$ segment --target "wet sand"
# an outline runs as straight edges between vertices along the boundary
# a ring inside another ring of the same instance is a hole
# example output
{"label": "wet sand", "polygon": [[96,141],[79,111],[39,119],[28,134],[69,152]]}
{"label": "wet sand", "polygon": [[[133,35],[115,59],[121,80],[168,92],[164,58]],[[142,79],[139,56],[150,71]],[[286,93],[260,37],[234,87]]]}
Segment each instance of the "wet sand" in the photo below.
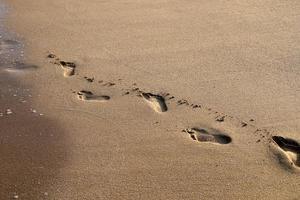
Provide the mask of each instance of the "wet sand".
{"label": "wet sand", "polygon": [[59,169],[65,166],[70,157],[67,152],[67,140],[64,136],[64,132],[54,120],[52,120],[33,109],[30,94],[32,93],[23,85],[20,86],[20,83],[12,82],[12,79],[6,80],[8,77],[1,74],[1,97],[0,101],[1,105],[1,115],[0,120],[1,132],[0,139],[1,143],[0,152],[0,175],[0,193],[1,199],[11,199],[19,197],[22,199],[43,199],[50,193],[48,185],[58,181],[54,178],[60,173]]}
{"label": "wet sand", "polygon": [[[0,104],[0,125],[1,129],[0,140],[0,199],[43,199],[48,198],[49,189],[49,185],[54,184],[58,181],[56,178],[59,173],[59,169],[65,166],[70,158],[67,152],[67,140],[64,136],[64,131],[54,119],[50,119],[42,113],[36,109],[32,100],[34,97],[31,86],[25,83],[26,73],[31,73],[39,67],[25,63],[23,56],[23,47],[22,42],[16,39],[16,35],[5,28],[2,23],[0,27]],[[1,3],[0,8],[1,21],[5,19],[6,8]]]}
{"label": "wet sand", "polygon": [[[52,163],[43,171],[24,171],[29,177],[26,181],[41,179],[48,180],[38,189],[29,184],[19,188],[21,199],[29,199],[46,191],[48,199],[213,199],[300,199],[299,157],[300,125],[299,107],[300,103],[298,58],[299,48],[299,3],[295,1],[232,1],[228,2],[214,1],[128,1],[124,2],[104,1],[85,2],[77,0],[51,1],[13,0],[8,2],[10,6],[9,21],[6,25],[19,34],[25,46],[25,60],[32,68],[19,75],[17,80],[31,89],[32,101],[29,105],[45,115],[27,127],[31,149],[27,148],[27,155],[32,155],[34,163]],[[11,144],[6,147],[8,160],[16,155],[23,155]],[[47,134],[40,139],[35,133],[40,129],[57,136],[52,141]],[[19,184],[14,178],[16,173],[12,171],[4,182]],[[19,139],[20,146],[28,146],[25,139]],[[25,160],[23,165],[29,165],[29,161]]]}

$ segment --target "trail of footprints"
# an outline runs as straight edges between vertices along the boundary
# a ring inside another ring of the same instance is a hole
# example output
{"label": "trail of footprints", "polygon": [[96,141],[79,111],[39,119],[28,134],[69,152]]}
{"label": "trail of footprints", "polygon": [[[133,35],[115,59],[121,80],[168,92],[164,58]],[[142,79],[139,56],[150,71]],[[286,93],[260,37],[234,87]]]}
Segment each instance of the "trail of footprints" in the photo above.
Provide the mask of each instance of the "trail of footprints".
{"label": "trail of footprints", "polygon": [[[181,130],[185,133],[194,141],[201,143],[206,143],[218,145],[224,145],[232,143],[232,138],[228,134],[216,129],[205,127],[194,127]],[[300,143],[292,139],[279,136],[272,136],[271,141],[276,147],[277,150],[283,153],[285,161],[285,165],[289,165],[293,167],[293,169],[300,170]],[[173,100],[177,99],[168,93],[162,94],[154,94],[149,92],[145,92],[138,88],[134,82],[132,89],[126,89],[122,96],[133,94],[143,99],[153,111],[160,113],[164,113],[168,111],[167,101]],[[225,122],[226,118],[233,119],[235,118],[212,110],[212,108],[204,107],[203,105],[191,103],[185,99],[181,99],[176,101],[177,106],[186,106],[195,109],[204,109],[210,113],[216,115],[215,120],[216,122],[221,123]],[[75,75],[76,65],[74,62],[63,61],[54,54],[51,53],[46,57],[50,59],[50,63],[60,66],[63,70],[64,77],[69,77]],[[110,100],[110,96],[106,95],[94,94],[93,92],[86,90],[80,90],[82,91],[74,92],[79,100],[89,102],[107,102]],[[113,82],[106,82],[102,80],[96,81],[94,77],[90,77],[84,76],[83,79],[90,83],[96,82],[102,86],[111,87],[117,84]],[[270,132],[265,129],[258,129],[258,127],[254,133],[260,137],[256,142],[257,143],[266,138],[265,135],[270,135]],[[248,122],[240,121],[241,128],[249,126]],[[254,119],[249,119],[250,124]],[[250,126],[255,127],[252,123]]]}

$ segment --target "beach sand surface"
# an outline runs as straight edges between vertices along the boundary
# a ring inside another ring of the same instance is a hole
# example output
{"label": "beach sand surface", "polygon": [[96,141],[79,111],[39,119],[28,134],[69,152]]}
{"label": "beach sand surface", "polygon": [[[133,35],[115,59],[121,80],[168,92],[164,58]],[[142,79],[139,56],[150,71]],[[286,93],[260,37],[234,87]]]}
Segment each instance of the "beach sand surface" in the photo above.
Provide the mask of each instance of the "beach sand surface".
{"label": "beach sand surface", "polygon": [[[1,165],[1,184],[0,193],[4,200],[18,195],[18,199],[151,199],[155,200],[238,199],[300,199],[300,153],[297,149],[300,141],[300,56],[300,2],[279,0],[271,1],[252,0],[213,1],[145,0],[107,1],[91,0],[87,1],[73,0],[11,0],[6,2],[9,7],[7,27],[19,34],[19,40],[24,41],[26,62],[38,67],[29,71],[20,72],[6,72],[23,87],[30,88],[31,99],[29,108],[43,114],[31,119],[33,113],[20,112],[0,120],[2,133],[7,145],[2,150],[5,160]],[[281,136],[293,140],[274,140],[273,136]],[[20,148],[14,147],[14,142],[20,143]],[[25,107],[16,107],[17,112]]]}

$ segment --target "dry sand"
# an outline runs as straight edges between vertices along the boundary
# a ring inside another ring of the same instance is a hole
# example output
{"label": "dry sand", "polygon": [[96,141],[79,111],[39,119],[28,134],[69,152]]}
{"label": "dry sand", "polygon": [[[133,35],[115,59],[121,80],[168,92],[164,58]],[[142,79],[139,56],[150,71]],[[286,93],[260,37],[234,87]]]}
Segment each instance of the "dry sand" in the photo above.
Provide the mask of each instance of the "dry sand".
{"label": "dry sand", "polygon": [[[26,64],[31,64],[38,67],[25,73],[7,72],[17,87],[30,88],[31,100],[27,107],[22,106],[16,107],[16,114],[0,119],[1,127],[1,199],[8,199],[18,195],[18,199],[151,199],[155,200],[238,199],[300,199],[300,153],[299,149],[300,135],[300,59],[300,2],[277,0],[202,1],[139,0],[116,1],[78,0],[10,0],[5,2],[10,6],[8,27],[18,33],[25,46]],[[33,108],[45,115],[32,118],[32,113],[21,112]],[[1,102],[14,103],[8,98],[2,98]]]}

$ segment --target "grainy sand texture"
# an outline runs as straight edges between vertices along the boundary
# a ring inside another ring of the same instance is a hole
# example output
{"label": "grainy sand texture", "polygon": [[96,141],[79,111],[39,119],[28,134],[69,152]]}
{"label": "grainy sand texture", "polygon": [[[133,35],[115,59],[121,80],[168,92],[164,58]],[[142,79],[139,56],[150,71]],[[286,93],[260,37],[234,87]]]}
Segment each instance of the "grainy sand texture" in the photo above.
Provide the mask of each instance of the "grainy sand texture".
{"label": "grainy sand texture", "polygon": [[190,0],[126,0],[122,1],[88,0],[1,0],[7,12],[1,23],[14,37],[0,37],[0,55],[10,52],[0,61],[0,127],[0,199],[119,200],[159,200],[240,199],[293,200],[300,199],[300,0]]}

